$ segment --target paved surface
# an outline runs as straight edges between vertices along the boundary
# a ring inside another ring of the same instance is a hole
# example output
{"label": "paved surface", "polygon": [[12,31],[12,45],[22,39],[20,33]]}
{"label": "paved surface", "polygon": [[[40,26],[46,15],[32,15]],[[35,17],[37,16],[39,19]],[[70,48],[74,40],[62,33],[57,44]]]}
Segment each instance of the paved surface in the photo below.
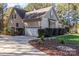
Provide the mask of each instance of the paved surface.
{"label": "paved surface", "polygon": [[45,54],[45,53],[38,50],[29,44],[28,41],[34,39],[34,37],[22,36],[8,36],[0,35],[0,56],[24,56],[28,55],[35,56],[46,56],[48,54]]}

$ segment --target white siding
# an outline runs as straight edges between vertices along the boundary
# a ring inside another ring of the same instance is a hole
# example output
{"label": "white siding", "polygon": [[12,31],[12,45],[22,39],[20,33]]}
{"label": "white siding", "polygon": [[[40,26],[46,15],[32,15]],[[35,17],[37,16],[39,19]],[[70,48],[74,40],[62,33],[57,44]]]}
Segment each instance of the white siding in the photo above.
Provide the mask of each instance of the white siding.
{"label": "white siding", "polygon": [[[49,21],[47,20],[52,19],[50,22],[50,28],[61,28],[62,26],[62,24],[60,24],[58,19],[57,18],[55,10],[52,8],[47,12],[45,13],[47,14],[43,15],[41,23],[41,28],[49,28]],[[53,22],[53,20],[54,20],[54,21]]]}
{"label": "white siding", "polygon": [[38,30],[40,26],[40,21],[31,21],[23,23],[25,24],[25,35],[28,36],[33,36],[37,37],[38,35]]}
{"label": "white siding", "polygon": [[[22,20],[19,15],[18,15],[16,11],[14,11],[10,17],[9,25],[10,27],[14,27],[17,28],[16,25],[17,22],[19,25],[18,29],[19,28],[24,28],[23,18]],[[12,20],[12,15],[15,14],[16,14],[16,18],[13,18]]]}
{"label": "white siding", "polygon": [[48,28],[49,24],[48,19],[43,17],[41,23],[41,28]]}
{"label": "white siding", "polygon": [[42,18],[41,24],[41,28],[49,28],[49,20],[48,22],[49,19],[56,20],[56,21],[50,23],[50,27],[53,28],[57,28],[58,26],[58,21],[54,12],[52,8],[47,12],[46,13]]}
{"label": "white siding", "polygon": [[50,28],[55,28],[56,26],[56,25],[55,21],[51,21],[50,24]]}
{"label": "white siding", "polygon": [[40,21],[27,21],[29,22],[24,22],[25,26],[28,27],[40,27]]}
{"label": "white siding", "polygon": [[55,12],[52,7],[44,16],[46,18],[57,20],[57,18],[55,14]]}

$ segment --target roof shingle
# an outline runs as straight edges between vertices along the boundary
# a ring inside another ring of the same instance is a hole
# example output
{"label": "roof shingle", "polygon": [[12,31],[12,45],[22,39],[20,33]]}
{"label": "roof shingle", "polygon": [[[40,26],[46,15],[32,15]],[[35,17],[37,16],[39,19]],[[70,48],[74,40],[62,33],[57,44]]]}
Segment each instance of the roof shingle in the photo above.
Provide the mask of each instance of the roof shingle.
{"label": "roof shingle", "polygon": [[20,17],[23,19],[25,16],[26,11],[22,9],[16,8],[14,8]]}
{"label": "roof shingle", "polygon": [[28,20],[35,19],[39,18],[43,15],[48,11],[49,11],[51,7],[46,7],[48,8],[44,8],[36,10],[29,12],[28,11],[25,15],[25,20]]}

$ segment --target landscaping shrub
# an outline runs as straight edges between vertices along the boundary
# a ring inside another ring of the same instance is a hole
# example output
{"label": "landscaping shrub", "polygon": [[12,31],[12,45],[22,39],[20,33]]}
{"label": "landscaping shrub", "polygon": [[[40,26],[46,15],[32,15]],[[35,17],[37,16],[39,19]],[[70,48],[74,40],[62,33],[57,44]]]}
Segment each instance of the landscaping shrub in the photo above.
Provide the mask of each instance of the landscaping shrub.
{"label": "landscaping shrub", "polygon": [[60,41],[61,44],[65,44],[65,42],[62,38]]}
{"label": "landscaping shrub", "polygon": [[45,31],[45,37],[50,37],[59,35],[58,34],[58,28],[46,28]]}
{"label": "landscaping shrub", "polygon": [[14,35],[14,31],[15,33],[14,28],[9,28],[9,26],[6,30],[6,34],[9,35]]}
{"label": "landscaping shrub", "polygon": [[57,30],[60,28],[55,28],[54,30],[55,32],[56,37],[57,36],[59,31]]}
{"label": "landscaping shrub", "polygon": [[65,28],[62,28],[62,34],[60,35],[64,35],[65,33]]}
{"label": "landscaping shrub", "polygon": [[59,28],[59,33],[57,34],[61,35],[65,34],[65,29],[63,28]]}
{"label": "landscaping shrub", "polygon": [[53,29],[51,28],[45,28],[45,37],[52,37],[53,35]]}
{"label": "landscaping shrub", "polygon": [[45,35],[45,33],[44,29],[38,29],[38,34],[40,38],[42,35]]}
{"label": "landscaping shrub", "polygon": [[62,32],[60,27],[58,30],[58,35],[61,35],[61,31]]}
{"label": "landscaping shrub", "polygon": [[13,28],[7,28],[6,32],[8,32],[5,34],[9,35],[13,35],[11,36],[18,35],[24,35],[24,29],[22,28],[17,28],[15,32],[15,28],[11,27]]}
{"label": "landscaping shrub", "polygon": [[16,31],[16,33],[14,34],[19,35],[24,35],[24,28],[17,28]]}
{"label": "landscaping shrub", "polygon": [[43,34],[40,38],[39,42],[43,44],[45,40],[44,41],[44,36]]}
{"label": "landscaping shrub", "polygon": [[57,37],[56,39],[59,43],[64,44],[65,44],[65,42],[64,38]]}
{"label": "landscaping shrub", "polygon": [[60,27],[59,29],[59,35],[63,34],[62,33],[62,31]]}
{"label": "landscaping shrub", "polygon": [[55,28],[51,29],[53,30],[53,33],[52,33],[54,37],[55,33]]}
{"label": "landscaping shrub", "polygon": [[39,43],[42,43],[43,44],[45,40],[44,41],[45,34],[45,30],[43,29],[38,29],[39,39],[40,37]]}
{"label": "landscaping shrub", "polygon": [[63,35],[66,33],[67,33],[67,29],[63,28],[46,28],[44,29],[38,29],[38,32],[39,38],[42,34],[46,37],[50,37],[54,36]]}

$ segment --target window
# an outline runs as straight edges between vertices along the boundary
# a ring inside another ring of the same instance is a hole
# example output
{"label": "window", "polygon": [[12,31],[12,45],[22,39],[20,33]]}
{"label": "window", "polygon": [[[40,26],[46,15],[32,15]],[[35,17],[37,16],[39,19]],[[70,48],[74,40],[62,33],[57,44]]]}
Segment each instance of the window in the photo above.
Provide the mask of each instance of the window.
{"label": "window", "polygon": [[16,18],[16,13],[14,16],[15,20]]}
{"label": "window", "polygon": [[12,14],[12,19],[16,19],[16,14]]}
{"label": "window", "polygon": [[19,27],[19,23],[16,23],[16,27]]}

